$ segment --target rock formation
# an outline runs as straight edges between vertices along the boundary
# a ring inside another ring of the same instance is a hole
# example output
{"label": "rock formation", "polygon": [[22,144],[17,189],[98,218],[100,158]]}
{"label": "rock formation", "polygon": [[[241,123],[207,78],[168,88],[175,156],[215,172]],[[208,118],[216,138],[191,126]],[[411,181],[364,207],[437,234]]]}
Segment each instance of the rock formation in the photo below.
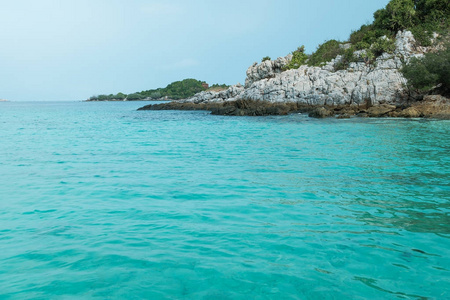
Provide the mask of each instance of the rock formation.
{"label": "rock formation", "polygon": [[[362,59],[356,62],[352,62],[346,70],[337,70],[337,66],[343,57],[338,56],[333,60],[320,67],[314,67],[303,65],[296,69],[283,71],[283,67],[290,62],[292,55],[279,58],[273,61],[267,60],[259,64],[255,63],[247,69],[245,87],[239,84],[232,86],[226,90],[218,92],[201,92],[188,99],[178,102],[179,104],[169,106],[185,109],[193,104],[200,105],[216,114],[247,115],[276,114],[284,114],[294,107],[301,108],[305,111],[305,106],[339,107],[336,110],[307,110],[313,117],[324,117],[336,114],[343,118],[356,114],[363,116],[425,116],[421,112],[411,109],[403,114],[395,110],[403,105],[409,96],[405,88],[406,80],[399,70],[403,64],[412,58],[421,56],[430,49],[416,46],[416,42],[411,32],[407,31],[399,31],[396,37],[395,43],[396,49],[392,54],[385,53],[376,59],[375,64],[367,64]],[[289,110],[279,106],[272,106],[277,103],[282,104],[293,103],[297,106],[288,105]],[[378,106],[367,111],[359,109],[354,109],[350,107],[367,108]],[[258,103],[270,109],[256,109]],[[355,52],[355,56],[362,55],[364,50]],[[162,105],[157,109],[163,109],[168,105]],[[345,106],[351,108],[340,111]],[[446,104],[444,100],[440,102]]]}
{"label": "rock formation", "polygon": [[412,57],[422,55],[425,49],[416,49],[414,37],[410,31],[397,33],[396,42],[396,51],[392,54],[385,53],[376,59],[375,64],[367,64],[363,61],[351,63],[346,70],[336,70],[336,66],[341,60],[340,56],[321,67],[312,67],[304,65],[297,69],[282,71],[283,67],[291,60],[291,55],[279,58],[273,61],[268,60],[259,64],[255,63],[248,68],[245,88],[239,84],[231,87],[227,90],[218,93],[210,92],[202,92],[184,101],[198,103],[224,101],[233,101],[237,99],[247,99],[271,102],[300,102],[305,104],[320,105],[366,104],[375,105],[383,103],[398,104],[405,95],[404,87],[406,80],[399,71],[403,63]]}

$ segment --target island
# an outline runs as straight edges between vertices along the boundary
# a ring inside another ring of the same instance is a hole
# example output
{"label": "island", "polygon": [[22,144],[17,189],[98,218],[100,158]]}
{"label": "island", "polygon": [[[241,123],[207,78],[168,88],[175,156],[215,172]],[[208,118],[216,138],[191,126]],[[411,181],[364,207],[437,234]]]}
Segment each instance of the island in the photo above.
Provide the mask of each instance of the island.
{"label": "island", "polygon": [[272,60],[265,56],[260,63],[255,63],[248,68],[244,85],[236,84],[223,91],[202,91],[184,100],[144,106],[138,110],[209,110],[213,114],[240,116],[283,115],[296,112],[307,113],[312,117],[328,117],[349,118],[353,116],[368,117],[429,117],[450,119],[450,52],[448,46],[450,42],[449,27],[450,6],[448,1],[418,0],[391,0],[386,7],[374,12],[374,21],[351,33],[347,41],[330,40],[320,45],[314,53],[306,54],[303,45],[288,55]]}

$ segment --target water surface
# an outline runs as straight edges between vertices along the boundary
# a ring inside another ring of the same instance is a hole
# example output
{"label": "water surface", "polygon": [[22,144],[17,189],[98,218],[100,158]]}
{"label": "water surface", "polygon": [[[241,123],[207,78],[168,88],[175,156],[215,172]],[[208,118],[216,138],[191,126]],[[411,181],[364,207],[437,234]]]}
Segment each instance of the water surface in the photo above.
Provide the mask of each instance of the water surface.
{"label": "water surface", "polygon": [[35,102],[31,103],[7,102],[0,105],[0,298],[11,299],[141,299],[450,299],[450,121],[385,119],[315,120],[302,115],[272,117],[234,117],[212,116],[206,112],[166,111],[136,111],[144,102]]}

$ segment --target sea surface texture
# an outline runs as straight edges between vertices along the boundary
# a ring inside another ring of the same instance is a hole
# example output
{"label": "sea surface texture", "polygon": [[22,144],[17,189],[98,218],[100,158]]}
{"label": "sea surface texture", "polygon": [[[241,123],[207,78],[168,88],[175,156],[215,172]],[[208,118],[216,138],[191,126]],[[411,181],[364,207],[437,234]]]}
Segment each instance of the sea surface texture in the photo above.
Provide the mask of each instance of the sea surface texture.
{"label": "sea surface texture", "polygon": [[0,105],[0,299],[405,299],[450,299],[450,121],[387,119],[316,120],[299,114],[279,117],[232,117],[214,116],[202,111],[136,111],[144,102],[107,102],[93,103],[71,102],[7,102]]}

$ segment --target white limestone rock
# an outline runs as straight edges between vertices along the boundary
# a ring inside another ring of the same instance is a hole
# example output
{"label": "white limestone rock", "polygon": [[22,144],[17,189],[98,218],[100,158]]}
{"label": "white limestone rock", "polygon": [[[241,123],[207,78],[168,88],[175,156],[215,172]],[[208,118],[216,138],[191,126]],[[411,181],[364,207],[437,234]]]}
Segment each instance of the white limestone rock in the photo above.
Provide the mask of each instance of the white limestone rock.
{"label": "white limestone rock", "polygon": [[238,84],[231,86],[227,89],[222,91],[217,92],[211,91],[205,91],[198,93],[192,97],[182,101],[183,102],[205,103],[214,102],[232,101],[235,97],[241,94],[244,88],[239,82]]}
{"label": "white limestone rock", "polygon": [[277,74],[281,73],[284,66],[285,66],[292,60],[292,55],[289,55],[285,57],[280,57],[273,61],[269,60],[264,61],[259,64],[255,62],[252,66],[249,67],[246,73],[247,76],[245,84],[246,87],[250,86],[253,82],[267,78],[273,78]]}
{"label": "white limestone rock", "polygon": [[382,103],[397,104],[401,99],[406,81],[399,71],[404,61],[408,61],[412,57],[423,55],[415,46],[415,40],[411,32],[406,31],[398,33],[395,41],[396,49],[393,54],[384,54],[378,57],[374,65],[366,64],[363,60],[364,50],[355,52],[355,55],[361,57],[360,61],[351,63],[348,69],[336,71],[335,66],[342,58],[338,57],[321,67],[311,67],[304,65],[297,69],[282,71],[283,67],[292,59],[292,55],[272,61],[268,60],[259,64],[255,63],[248,68],[245,88],[241,85],[232,86],[228,90],[220,92],[202,92],[187,100],[196,103],[230,101],[238,99],[245,99],[260,100],[272,102],[295,102],[318,105],[330,104],[363,104],[368,103],[374,105]]}

